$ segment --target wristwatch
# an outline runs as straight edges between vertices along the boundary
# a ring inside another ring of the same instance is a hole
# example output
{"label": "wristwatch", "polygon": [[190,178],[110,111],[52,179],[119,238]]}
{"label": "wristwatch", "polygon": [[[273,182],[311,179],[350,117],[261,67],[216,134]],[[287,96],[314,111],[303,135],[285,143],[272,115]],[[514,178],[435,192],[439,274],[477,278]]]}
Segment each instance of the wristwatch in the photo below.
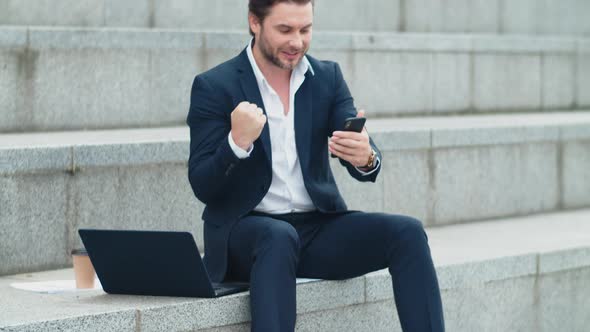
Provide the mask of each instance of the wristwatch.
{"label": "wristwatch", "polygon": [[371,169],[374,168],[375,164],[376,157],[376,153],[372,148],[371,152],[371,156],[370,154],[367,165],[366,164],[363,168]]}

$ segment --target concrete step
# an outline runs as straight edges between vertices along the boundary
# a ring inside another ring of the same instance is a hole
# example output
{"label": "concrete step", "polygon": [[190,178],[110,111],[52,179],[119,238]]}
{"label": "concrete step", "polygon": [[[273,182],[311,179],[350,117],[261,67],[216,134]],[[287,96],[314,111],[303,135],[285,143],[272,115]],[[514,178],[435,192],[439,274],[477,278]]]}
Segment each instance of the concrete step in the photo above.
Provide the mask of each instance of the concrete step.
{"label": "concrete step", "polygon": [[[12,28],[0,28],[0,132],[44,131],[169,126],[183,124],[188,112],[190,89],[195,75],[238,54],[250,39],[246,33],[128,29]],[[321,59],[331,59],[339,62],[359,107],[365,108],[370,117],[464,114],[582,109],[590,107],[590,39],[478,35],[363,33],[315,33],[311,54]]]}
{"label": "concrete step", "polygon": [[[566,331],[579,332],[586,331],[590,321],[590,285],[587,281],[590,277],[590,210],[576,211],[488,221],[475,224],[457,225],[426,229],[441,288],[446,326],[449,331],[526,331],[535,332]],[[100,290],[51,294],[33,293],[12,288],[10,283],[73,279],[72,269],[0,277],[0,330],[7,332],[73,330],[83,332],[101,330],[126,331],[249,331],[249,292],[214,299],[128,296],[109,295]],[[317,281],[297,285],[297,331],[401,331],[392,297],[391,278],[385,269],[356,278],[342,281]]]}
{"label": "concrete step", "polygon": [[[450,1],[428,0],[373,0],[367,1],[345,0],[324,0],[316,2],[314,26],[316,30],[345,30],[364,31],[472,33],[590,35],[590,4],[585,0],[552,0],[546,1],[524,0],[517,1],[503,0],[454,0]],[[163,28],[237,30],[247,31],[247,0],[175,0],[171,1],[137,0],[118,1],[108,0],[89,0],[83,1],[61,0],[11,0],[0,2],[0,25],[28,25]]]}
{"label": "concrete step", "polygon": [[[369,120],[368,129],[384,154],[383,168],[376,184],[358,183],[333,159],[332,170],[349,208],[411,215],[432,226],[471,222],[498,217],[525,215],[590,206],[590,112],[544,114],[522,114],[481,116],[462,116]],[[60,268],[71,264],[69,251],[80,244],[76,231],[81,227],[128,229],[162,229],[191,231],[202,248],[202,223],[200,218],[203,207],[192,194],[187,178],[189,132],[185,127],[168,128],[0,135],[0,275]]]}

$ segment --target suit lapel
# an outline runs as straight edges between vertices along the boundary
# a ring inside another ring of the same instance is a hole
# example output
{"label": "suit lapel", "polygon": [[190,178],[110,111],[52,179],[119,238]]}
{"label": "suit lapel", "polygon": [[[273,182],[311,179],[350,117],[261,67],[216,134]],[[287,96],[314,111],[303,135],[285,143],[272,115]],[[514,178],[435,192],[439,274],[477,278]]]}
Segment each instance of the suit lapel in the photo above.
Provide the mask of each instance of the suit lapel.
{"label": "suit lapel", "polygon": [[303,171],[309,167],[311,142],[312,125],[312,85],[313,75],[308,71],[305,75],[306,77],[303,83],[300,87],[295,96],[295,106],[294,121],[296,144],[298,156]]}
{"label": "suit lapel", "polygon": [[[247,56],[246,49],[239,56],[240,60],[238,70],[241,73],[240,78],[240,84],[246,99],[244,100],[257,105],[261,108],[266,116],[266,111],[254,73]],[[267,159],[270,165],[272,165],[271,146],[268,120],[262,131],[260,138]]]}

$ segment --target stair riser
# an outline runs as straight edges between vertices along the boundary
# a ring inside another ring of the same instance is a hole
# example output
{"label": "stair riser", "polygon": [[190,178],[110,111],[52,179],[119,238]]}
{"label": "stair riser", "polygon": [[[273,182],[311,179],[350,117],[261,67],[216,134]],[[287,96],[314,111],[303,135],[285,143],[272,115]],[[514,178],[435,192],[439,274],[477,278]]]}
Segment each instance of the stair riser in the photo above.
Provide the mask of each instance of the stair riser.
{"label": "stair riser", "polygon": [[[200,218],[203,205],[194,198],[187,179],[186,157],[188,142],[169,142],[165,143],[95,146],[82,146],[74,148],[34,148],[16,153],[1,149],[2,157],[12,163],[0,169],[0,219],[4,224],[0,246],[0,275],[68,266],[70,262],[69,251],[80,244],[76,230],[81,227],[153,229],[165,229],[191,231],[202,249],[202,222]],[[460,222],[470,222],[495,217],[524,215],[549,211],[590,206],[590,184],[580,180],[590,178],[590,139],[587,128],[577,139],[573,139],[573,131],[541,127],[516,140],[511,143],[498,143],[498,139],[509,141],[511,133],[480,130],[480,134],[467,135],[458,131],[433,135],[431,144],[429,131],[408,134],[375,132],[373,136],[384,152],[383,169],[376,184],[357,183],[333,160],[332,167],[341,191],[350,208],[410,215],[422,220],[426,225],[441,225]]]}
{"label": "stair riser", "polygon": [[[183,124],[188,110],[191,84],[195,75],[236,55],[248,42],[247,34],[168,32],[36,30],[6,29],[7,35],[0,39],[0,69],[3,79],[0,83],[0,132],[10,132],[159,126]],[[319,58],[339,61],[358,107],[366,109],[368,116],[415,115],[510,111],[568,110],[590,106],[590,42],[579,40],[477,37],[384,36],[339,34],[316,34],[312,54]]]}
{"label": "stair riser", "polygon": [[[359,2],[355,0],[325,0],[316,2],[314,27],[318,30],[430,32],[472,32],[476,33],[590,35],[590,24],[587,19],[590,12],[590,4],[584,0],[517,1],[503,0],[456,0],[443,2],[436,0],[376,0]],[[54,25],[103,27],[154,27],[161,28],[247,30],[247,2],[239,0],[210,1],[204,0],[179,0],[163,2],[151,0],[130,0],[126,1],[102,0],[81,1],[63,0],[22,0],[0,2],[0,24],[15,25]]]}
{"label": "stair riser", "polygon": [[[590,321],[586,312],[590,306],[590,288],[586,281],[590,276],[590,269],[585,268],[578,270],[563,271],[559,273],[545,274],[538,277],[524,277],[501,280],[459,289],[442,289],[442,296],[446,329],[450,331],[528,331],[532,332],[564,330],[571,331],[585,331]],[[386,332],[401,331],[395,305],[393,300],[371,302],[342,308],[297,315],[296,331],[361,331],[365,330]],[[250,323],[199,330],[201,332],[238,332],[249,331]]]}
{"label": "stair riser", "polygon": [[[590,269],[587,265],[580,268],[549,273],[534,273],[502,279],[496,279],[485,282],[475,282],[459,287],[441,288],[446,330],[456,331],[528,331],[532,332],[564,330],[571,331],[584,331],[590,322],[587,313],[590,306],[590,288],[587,281],[590,276]],[[94,331],[96,326],[119,331],[183,331],[190,330],[204,332],[244,332],[250,330],[249,298],[245,295],[236,298],[228,297],[196,303],[189,301],[185,304],[167,305],[79,317],[19,325],[2,329],[13,332],[55,330]],[[364,277],[342,282],[322,282],[322,288],[311,285],[297,288],[298,308],[296,331],[361,331],[369,329],[373,331],[401,331],[394,301],[391,297],[391,278],[383,273],[381,280],[389,285],[386,300],[363,299]],[[456,265],[437,268],[439,280],[447,280],[446,271],[470,273]],[[329,299],[330,303],[317,309],[312,309],[313,303]],[[366,287],[370,287],[375,283],[368,274]]]}

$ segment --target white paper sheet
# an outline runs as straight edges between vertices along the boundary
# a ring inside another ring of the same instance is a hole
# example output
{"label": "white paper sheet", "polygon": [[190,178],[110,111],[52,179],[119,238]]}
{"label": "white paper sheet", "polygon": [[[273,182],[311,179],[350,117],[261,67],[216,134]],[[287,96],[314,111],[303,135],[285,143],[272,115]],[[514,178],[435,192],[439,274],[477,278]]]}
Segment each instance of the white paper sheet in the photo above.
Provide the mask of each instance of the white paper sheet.
{"label": "white paper sheet", "polygon": [[[77,289],[76,287],[75,280],[56,280],[37,282],[31,282],[13,283],[9,285],[16,289],[41,293],[53,294],[67,292],[81,292],[91,290],[103,290],[99,280],[95,278],[95,287],[90,289]],[[322,279],[297,278],[296,283],[300,284],[318,281]]]}
{"label": "white paper sheet", "polygon": [[76,286],[75,280],[56,280],[36,282],[30,282],[14,283],[10,284],[11,287],[22,290],[35,292],[40,293],[46,293],[51,294],[67,292],[73,292],[93,290],[101,290],[102,287],[98,279],[95,279],[95,287],[88,289],[77,289]]}
{"label": "white paper sheet", "polygon": [[322,280],[323,279],[318,279],[302,278],[297,278],[296,281],[297,284],[313,282]]}

